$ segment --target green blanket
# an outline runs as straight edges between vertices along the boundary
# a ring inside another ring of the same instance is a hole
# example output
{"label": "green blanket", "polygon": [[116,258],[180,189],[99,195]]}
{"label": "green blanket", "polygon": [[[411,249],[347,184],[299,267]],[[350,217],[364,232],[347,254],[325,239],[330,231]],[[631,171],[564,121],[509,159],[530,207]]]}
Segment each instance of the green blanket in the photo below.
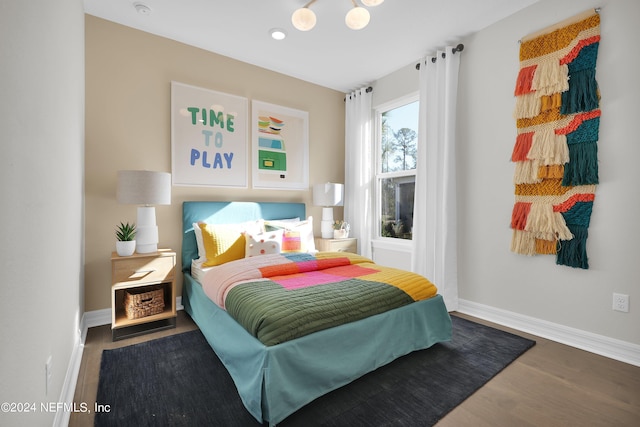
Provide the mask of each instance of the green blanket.
{"label": "green blanket", "polygon": [[[247,271],[252,271],[251,261],[240,260],[231,270],[242,271],[242,280],[225,289],[224,307],[230,315],[250,333],[266,345],[274,345],[318,331],[371,316],[433,296],[437,291],[434,285],[423,277],[410,272],[382,267],[365,258],[354,255],[324,253],[315,257],[308,255],[278,255],[273,265],[264,266],[266,258],[262,257],[254,275],[255,280],[246,280]],[[218,277],[222,272],[216,271]]]}

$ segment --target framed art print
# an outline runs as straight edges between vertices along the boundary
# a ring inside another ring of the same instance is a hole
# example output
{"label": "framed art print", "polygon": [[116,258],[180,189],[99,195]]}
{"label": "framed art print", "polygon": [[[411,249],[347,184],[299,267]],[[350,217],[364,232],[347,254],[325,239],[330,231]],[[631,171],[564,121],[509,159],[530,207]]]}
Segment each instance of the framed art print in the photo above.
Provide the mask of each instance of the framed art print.
{"label": "framed art print", "polygon": [[248,188],[248,140],[247,136],[248,120],[248,100],[244,98],[184,84],[176,82],[171,83],[172,179],[175,186],[206,186]]}
{"label": "framed art print", "polygon": [[308,189],[308,158],[309,154],[308,119],[308,112],[253,100],[252,105],[252,184],[254,188],[265,189],[277,189],[304,190]]}

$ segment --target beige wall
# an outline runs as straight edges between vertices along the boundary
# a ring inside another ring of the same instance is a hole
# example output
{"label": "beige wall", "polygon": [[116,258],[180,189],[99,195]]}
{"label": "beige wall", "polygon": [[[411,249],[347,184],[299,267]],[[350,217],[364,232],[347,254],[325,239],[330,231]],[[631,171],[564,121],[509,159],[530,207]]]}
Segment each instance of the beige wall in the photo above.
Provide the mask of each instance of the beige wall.
{"label": "beige wall", "polygon": [[[115,248],[114,227],[121,221],[136,221],[136,206],[119,205],[115,198],[117,171],[123,169],[144,169],[171,172],[170,81],[175,81],[226,93],[289,107],[309,112],[310,156],[309,185],[327,181],[344,182],[344,94],[196,48],[86,15],[86,158],[86,252],[85,311],[110,308],[110,254]],[[319,219],[322,210],[311,205],[311,191],[287,191],[186,187],[173,187],[172,205],[156,207],[161,247],[170,247],[179,252],[181,248],[181,211],[183,200],[293,201],[307,203],[307,213]],[[181,276],[178,281],[178,296],[181,292]],[[336,209],[336,218],[342,218],[342,212]]]}

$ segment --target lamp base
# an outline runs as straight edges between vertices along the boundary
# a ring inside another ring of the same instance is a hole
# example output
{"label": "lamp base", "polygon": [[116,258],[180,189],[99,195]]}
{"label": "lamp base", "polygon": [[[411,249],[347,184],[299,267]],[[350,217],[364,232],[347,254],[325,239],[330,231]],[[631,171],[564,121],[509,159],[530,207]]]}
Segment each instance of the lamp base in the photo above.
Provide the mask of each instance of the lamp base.
{"label": "lamp base", "polygon": [[137,209],[136,253],[148,253],[157,252],[158,238],[158,228],[156,224],[155,207],[142,206]]}
{"label": "lamp base", "polygon": [[333,221],[334,223],[333,214],[333,207],[323,207],[321,225],[321,234],[322,238],[328,239],[333,238]]}
{"label": "lamp base", "polygon": [[152,253],[157,252],[158,248],[158,244],[138,245],[137,243],[136,248],[136,252],[141,254]]}

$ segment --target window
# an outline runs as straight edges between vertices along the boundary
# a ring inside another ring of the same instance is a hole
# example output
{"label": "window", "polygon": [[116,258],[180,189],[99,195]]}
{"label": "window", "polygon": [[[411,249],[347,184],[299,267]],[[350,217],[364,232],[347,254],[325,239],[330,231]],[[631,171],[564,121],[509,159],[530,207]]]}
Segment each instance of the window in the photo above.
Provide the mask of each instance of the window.
{"label": "window", "polygon": [[415,171],[417,158],[418,118],[419,101],[417,95],[387,104],[376,110],[377,124],[376,188],[378,213],[378,236],[411,240],[412,236],[415,181]]}

